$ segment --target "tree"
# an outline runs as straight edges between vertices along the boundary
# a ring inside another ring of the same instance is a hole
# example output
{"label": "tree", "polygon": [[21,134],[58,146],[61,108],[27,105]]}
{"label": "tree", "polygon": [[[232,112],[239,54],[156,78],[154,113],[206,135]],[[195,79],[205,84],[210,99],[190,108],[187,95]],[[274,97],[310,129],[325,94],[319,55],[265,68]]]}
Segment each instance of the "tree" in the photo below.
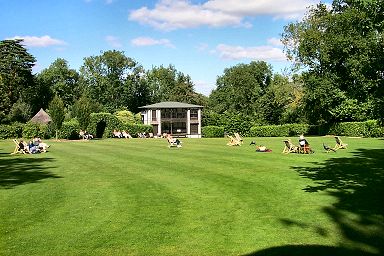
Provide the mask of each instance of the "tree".
{"label": "tree", "polygon": [[64,104],[61,98],[56,95],[49,104],[48,110],[50,116],[52,120],[52,125],[53,127],[56,132],[56,140],[58,137],[58,132],[61,128],[65,117],[65,113]]}
{"label": "tree", "polygon": [[141,83],[136,80],[144,75],[142,67],[134,60],[126,56],[120,51],[112,50],[101,53],[101,55],[88,57],[84,59],[84,63],[80,70],[82,78],[82,88],[89,98],[98,102],[104,106],[108,111],[112,113],[116,110],[132,105],[131,102],[134,96],[132,93],[133,88],[137,89],[139,84]]}
{"label": "tree", "polygon": [[65,108],[73,104],[75,100],[79,98],[80,93],[79,88],[79,75],[76,70],[69,68],[67,61],[61,58],[58,58],[46,69],[40,72],[37,76],[37,80],[40,88],[47,90],[41,95],[45,95],[49,96],[45,100],[51,101],[54,95],[59,96],[63,101]]}
{"label": "tree", "polygon": [[305,95],[304,99],[308,117],[311,122],[331,122],[356,120],[357,116],[352,113],[357,107],[351,107],[351,103],[356,105],[366,118],[384,118],[384,113],[379,110],[383,108],[384,86],[384,1],[378,0],[335,0],[329,10],[323,3],[313,7],[302,21],[290,24],[284,28],[283,39],[287,56],[296,62],[296,67],[305,67],[304,78]]}
{"label": "tree", "polygon": [[298,113],[300,110],[302,93],[302,89],[301,85],[297,80],[293,79],[290,80],[287,76],[284,76],[279,74],[275,74],[272,80],[270,85],[266,88],[265,93],[255,102],[258,107],[260,119],[263,120],[263,123],[272,124],[276,124],[293,123],[302,122],[306,120],[300,120]]}
{"label": "tree", "polygon": [[100,111],[101,110],[101,106],[96,103],[93,103],[88,97],[84,95],[79,99],[75,102],[72,108],[72,116],[76,118],[77,119],[79,123],[80,129],[85,130],[86,130],[88,126],[90,121],[90,117],[91,113],[95,113]]}
{"label": "tree", "polygon": [[0,41],[0,92],[3,97],[0,101],[0,122],[4,122],[6,117],[9,113],[14,103],[21,98],[25,103],[28,99],[24,97],[23,92],[27,89],[33,86],[34,82],[32,72],[32,68],[36,59],[23,47],[21,38],[14,40],[6,40]]}
{"label": "tree", "polygon": [[239,64],[233,67],[224,70],[224,74],[217,79],[217,88],[211,92],[209,100],[210,109],[218,113],[223,113],[226,111],[235,112],[239,112],[244,115],[254,117],[258,115],[258,107],[256,103],[261,96],[265,93],[267,88],[270,84],[272,79],[272,67],[263,61],[254,61],[249,64]]}
{"label": "tree", "polygon": [[195,92],[194,85],[189,75],[187,75],[177,70],[172,64],[167,67],[162,66],[158,67],[154,67],[147,72],[147,81],[150,92],[151,98],[151,103],[166,101],[174,101],[183,102],[191,104],[205,105],[207,101],[206,97],[203,95]]}

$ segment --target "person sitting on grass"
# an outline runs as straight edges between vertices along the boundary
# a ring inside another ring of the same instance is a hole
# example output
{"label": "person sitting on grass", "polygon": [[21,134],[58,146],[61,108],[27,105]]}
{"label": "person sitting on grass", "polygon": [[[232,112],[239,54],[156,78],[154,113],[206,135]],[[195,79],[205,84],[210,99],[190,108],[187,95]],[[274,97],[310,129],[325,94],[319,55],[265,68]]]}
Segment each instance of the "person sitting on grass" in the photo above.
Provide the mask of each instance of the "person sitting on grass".
{"label": "person sitting on grass", "polygon": [[38,146],[33,143],[33,141],[30,141],[28,145],[29,152],[32,154],[40,153],[40,150]]}
{"label": "person sitting on grass", "polygon": [[303,134],[301,136],[300,134],[299,140],[300,150],[299,152],[306,154],[310,153],[314,153],[314,152],[310,147],[309,143],[308,142],[305,138]]}

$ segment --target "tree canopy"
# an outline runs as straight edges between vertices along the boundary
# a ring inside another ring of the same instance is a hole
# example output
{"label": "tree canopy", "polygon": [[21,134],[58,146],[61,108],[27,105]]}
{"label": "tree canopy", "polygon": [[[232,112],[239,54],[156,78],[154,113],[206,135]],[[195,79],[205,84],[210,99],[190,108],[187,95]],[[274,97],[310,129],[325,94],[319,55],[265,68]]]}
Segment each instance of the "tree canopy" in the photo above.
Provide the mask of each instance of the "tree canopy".
{"label": "tree canopy", "polygon": [[295,61],[297,67],[304,67],[305,93],[304,99],[308,117],[311,122],[318,122],[357,121],[363,118],[383,118],[383,113],[384,73],[384,1],[378,0],[334,0],[330,9],[324,4],[319,4],[311,9],[302,21],[290,24],[284,28],[283,39],[288,57]]}
{"label": "tree canopy", "polygon": [[6,40],[0,41],[0,92],[2,96],[0,102],[0,122],[6,122],[7,115],[10,113],[12,107],[18,100],[25,101],[27,100],[25,93],[29,88],[33,87],[34,82],[32,72],[32,68],[36,60],[31,54],[29,54],[22,44],[23,40],[17,39],[15,40]]}

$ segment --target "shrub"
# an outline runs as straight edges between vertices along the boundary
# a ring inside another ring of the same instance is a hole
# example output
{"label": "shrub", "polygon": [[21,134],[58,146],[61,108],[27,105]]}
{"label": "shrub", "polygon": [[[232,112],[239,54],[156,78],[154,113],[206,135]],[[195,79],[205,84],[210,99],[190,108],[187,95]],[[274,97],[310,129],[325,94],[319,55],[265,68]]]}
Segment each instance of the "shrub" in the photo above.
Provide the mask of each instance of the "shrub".
{"label": "shrub", "polygon": [[22,137],[27,138],[41,137],[42,138],[49,138],[48,127],[48,126],[44,124],[40,124],[32,122],[27,122],[24,126],[22,134]]}
{"label": "shrub", "polygon": [[64,122],[63,122],[62,126],[60,130],[59,137],[65,139],[71,139],[71,140],[75,139],[79,139],[79,133],[80,127],[79,123],[76,119],[72,119],[72,120]]}
{"label": "shrub", "polygon": [[293,136],[301,134],[310,134],[310,126],[306,124],[287,124],[283,125],[275,125],[261,126],[257,126],[251,127],[250,132],[250,136],[257,137],[282,137]]}
{"label": "shrub", "polygon": [[333,135],[350,136],[375,137],[382,137],[384,134],[384,127],[381,127],[379,123],[375,120],[369,120],[371,121],[359,122],[349,122],[339,123],[331,125],[327,124],[319,125],[295,124],[276,125],[262,126],[255,126],[250,129],[250,136],[259,137],[282,137],[293,136],[301,134],[318,135],[335,134]]}
{"label": "shrub", "polygon": [[[119,127],[123,126],[122,125],[122,124],[117,117],[109,113],[92,113],[90,116],[90,122],[88,126],[88,132],[93,135],[97,137],[112,137],[112,131],[115,129],[120,129]],[[99,131],[98,132],[98,127],[101,122],[105,123],[104,131]],[[102,132],[102,134],[98,134],[101,133]]]}
{"label": "shrub", "polygon": [[341,135],[344,136],[375,137],[379,137],[383,136],[384,132],[384,127],[381,127],[377,121],[375,120],[368,120],[370,121],[360,122],[347,122],[334,124],[329,130],[329,134]]}
{"label": "shrub", "polygon": [[11,125],[0,125],[0,139],[14,138],[18,138],[22,137],[22,133],[24,124],[19,123],[15,123]]}
{"label": "shrub", "polygon": [[218,126],[204,126],[206,127],[202,127],[202,136],[208,138],[223,137],[224,135],[224,127]]}
{"label": "shrub", "polygon": [[123,124],[118,127],[117,127],[113,129],[122,130],[120,131],[124,130],[129,133],[132,137],[137,137],[137,134],[140,133],[152,133],[153,129],[151,125],[137,124],[130,124],[127,123]]}

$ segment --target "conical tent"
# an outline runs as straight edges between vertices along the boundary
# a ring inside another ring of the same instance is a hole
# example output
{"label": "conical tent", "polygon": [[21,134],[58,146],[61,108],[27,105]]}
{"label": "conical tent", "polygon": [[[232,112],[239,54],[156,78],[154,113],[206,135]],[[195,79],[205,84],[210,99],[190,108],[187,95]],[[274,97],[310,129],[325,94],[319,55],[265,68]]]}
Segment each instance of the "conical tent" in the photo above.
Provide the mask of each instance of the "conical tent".
{"label": "conical tent", "polygon": [[47,124],[52,121],[51,117],[41,108],[37,114],[30,120],[32,122],[44,124]]}

